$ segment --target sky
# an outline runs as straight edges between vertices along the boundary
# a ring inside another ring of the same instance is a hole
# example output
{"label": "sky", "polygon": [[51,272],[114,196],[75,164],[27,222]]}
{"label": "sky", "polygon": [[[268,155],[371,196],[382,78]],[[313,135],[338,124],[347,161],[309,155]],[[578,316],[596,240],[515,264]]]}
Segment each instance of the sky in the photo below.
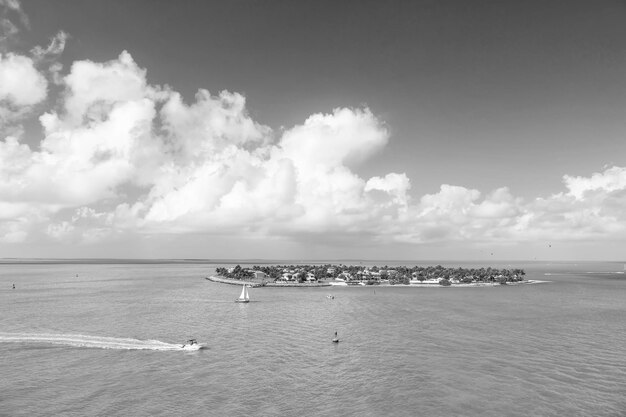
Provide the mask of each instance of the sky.
{"label": "sky", "polygon": [[82,257],[125,258],[443,260],[626,260],[626,3],[622,1],[354,1],[244,1],[0,0],[0,257],[78,258]]}

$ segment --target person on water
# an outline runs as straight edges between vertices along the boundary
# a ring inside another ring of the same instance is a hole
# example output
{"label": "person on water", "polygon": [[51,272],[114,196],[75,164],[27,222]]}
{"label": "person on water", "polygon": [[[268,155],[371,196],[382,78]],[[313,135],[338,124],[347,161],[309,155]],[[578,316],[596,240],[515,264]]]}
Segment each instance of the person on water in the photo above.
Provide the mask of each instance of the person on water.
{"label": "person on water", "polygon": [[334,343],[338,343],[339,341],[337,331],[336,330],[334,336],[335,336],[332,341]]}
{"label": "person on water", "polygon": [[12,286],[12,289],[15,289],[16,288],[14,283]]}

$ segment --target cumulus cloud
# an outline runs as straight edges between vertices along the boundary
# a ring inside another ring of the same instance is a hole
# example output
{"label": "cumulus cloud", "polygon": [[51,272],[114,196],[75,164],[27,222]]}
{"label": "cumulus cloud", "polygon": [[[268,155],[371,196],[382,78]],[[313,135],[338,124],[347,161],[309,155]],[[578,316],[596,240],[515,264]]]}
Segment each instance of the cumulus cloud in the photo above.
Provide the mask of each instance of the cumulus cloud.
{"label": "cumulus cloud", "polygon": [[370,178],[365,185],[364,191],[368,192],[376,190],[384,192],[393,197],[393,202],[398,204],[402,207],[406,207],[409,199],[408,192],[411,186],[409,178],[404,173],[400,174],[396,173],[390,173],[382,177],[378,177],[378,176]]}
{"label": "cumulus cloud", "polygon": [[33,60],[28,57],[11,53],[4,54],[0,52],[0,134],[9,132],[15,134],[20,131],[20,126],[14,125],[17,121],[21,120],[30,113],[35,105],[43,101],[47,97],[48,84],[46,79],[35,67]]}
{"label": "cumulus cloud", "polygon": [[304,123],[285,132],[281,141],[281,152],[304,170],[313,170],[319,167],[333,168],[339,166],[353,167],[384,147],[388,139],[388,134],[386,130],[367,108],[354,110],[345,108],[337,109],[331,114],[316,114],[309,117]]}
{"label": "cumulus cloud", "polygon": [[[68,37],[67,33],[60,31],[51,39],[49,45],[45,48],[38,46],[31,50],[31,57],[10,51],[8,45],[12,44],[13,39],[20,30],[14,21],[10,19],[11,15],[17,15],[23,27],[29,28],[28,16],[24,13],[18,0],[0,0],[0,133],[15,133],[21,130],[19,123],[27,116],[33,112],[33,106],[43,102],[48,96],[48,77],[56,84],[60,84],[60,72],[63,66],[57,59],[63,51]],[[47,65],[47,70],[42,68]]]}
{"label": "cumulus cloud", "polygon": [[24,56],[9,53],[7,54],[0,54],[0,102],[4,102],[4,106],[20,107],[29,106],[39,103],[46,97],[47,91],[47,82],[45,78],[35,67],[32,59]]}
{"label": "cumulus cloud", "polygon": [[600,173],[595,173],[590,177],[575,177],[567,175],[563,177],[564,182],[568,190],[568,194],[573,196],[578,200],[582,200],[586,192],[600,191],[609,193],[614,191],[626,189],[626,168],[620,167],[611,167]]}
{"label": "cumulus cloud", "polygon": [[[364,179],[356,170],[384,148],[390,139],[386,125],[367,108],[339,108],[310,116],[300,124],[278,132],[250,118],[244,95],[227,91],[212,94],[201,88],[190,103],[170,88],[149,84],[146,73],[126,51],[115,59],[101,63],[85,60],[72,63],[68,74],[58,80],[63,89],[55,107],[39,116],[44,135],[36,149],[21,142],[18,134],[0,139],[0,241],[17,242],[44,236],[56,241],[94,243],[128,234],[186,233],[273,236],[305,241],[337,239],[383,243],[401,242],[415,244],[442,241],[472,242],[530,241],[542,238],[582,239],[603,235],[625,238],[626,168],[611,167],[587,177],[564,176],[564,192],[525,202],[505,187],[483,193],[474,189],[444,183],[437,192],[417,197],[411,196],[411,181],[405,173],[393,172]],[[0,77],[12,77],[18,69],[32,81],[26,85],[0,84],[0,98],[14,108],[33,106],[46,98],[47,80],[35,69],[32,58],[7,53],[0,62]],[[62,50],[61,40],[33,54],[40,56]]]}
{"label": "cumulus cloud", "polygon": [[530,206],[532,216],[528,216],[529,229],[536,234],[554,235],[562,239],[592,239],[603,238],[621,239],[626,238],[626,214],[623,208],[626,203],[626,167],[614,167],[606,167],[603,172],[594,173],[588,177],[564,175],[563,180],[568,192],[558,193],[546,198],[538,198]]}
{"label": "cumulus cloud", "polygon": [[[142,92],[129,95],[129,91],[109,91],[96,98],[90,89],[82,91],[80,80],[76,81],[74,72],[66,79],[67,87],[65,103],[70,104],[60,111],[43,114],[40,119],[46,136],[40,143],[40,150],[35,151],[25,144],[20,143],[17,137],[11,136],[0,142],[0,201],[5,203],[0,211],[27,218],[34,222],[46,221],[50,216],[64,209],[103,201],[118,196],[115,188],[132,180],[135,171],[146,151],[142,140],[149,138],[152,120],[155,114],[154,103]],[[97,65],[86,62],[77,68],[79,74],[83,71],[85,78],[105,79],[110,73],[110,67],[117,65],[131,75],[121,76],[119,83],[129,87],[125,80],[137,72],[142,79],[141,70],[123,56],[114,63]],[[39,98],[33,94],[27,95],[18,90],[22,97],[22,104],[34,102]]]}
{"label": "cumulus cloud", "polygon": [[[72,207],[109,204],[110,215],[99,227],[160,231],[219,231],[234,229],[280,234],[322,233],[341,228],[356,229],[393,205],[406,205],[409,183],[406,175],[392,174],[366,182],[351,170],[385,145],[388,139],[387,130],[368,109],[336,109],[332,113],[314,115],[277,138],[271,129],[252,120],[247,112],[243,95],[226,91],[214,96],[201,89],[191,104],[185,104],[178,92],[147,84],[145,70],[137,66],[130,55],[124,51],[117,59],[103,63],[76,61],[63,81],[65,89],[59,109],[40,116],[45,136],[38,151],[34,151],[14,137],[7,137],[0,145],[4,163],[0,171],[4,180],[0,188],[0,196],[11,205],[4,208],[6,213],[26,215],[24,203],[37,208],[38,217],[53,217]],[[48,235],[58,238],[75,232],[80,219],[74,216],[48,227]],[[377,201],[369,195],[373,189],[384,191],[387,201]]]}
{"label": "cumulus cloud", "polygon": [[[246,113],[240,96],[222,92],[219,97],[212,98],[202,91],[194,105],[180,107],[178,95],[167,101],[161,113],[164,117],[167,139],[181,138],[168,156],[168,161],[156,174],[157,180],[147,198],[137,205],[146,208],[145,224],[154,227],[175,221],[179,227],[218,229],[226,227],[243,227],[249,230],[280,230],[282,234],[317,230],[319,234],[332,227],[350,222],[348,219],[367,216],[368,201],[364,190],[365,182],[342,164],[344,159],[367,152],[378,144],[372,142],[386,140],[386,133],[368,110],[337,109],[333,114],[315,116],[307,120],[304,125],[288,130],[275,144],[271,144],[272,129],[254,123]],[[315,136],[329,144],[336,143],[336,148],[327,150],[324,156],[313,150]],[[172,99],[175,104],[177,122],[172,124]],[[294,143],[309,144],[307,152],[303,152]],[[188,121],[203,120],[196,124]]]}
{"label": "cumulus cloud", "polygon": [[[86,123],[98,122],[107,118],[117,105],[137,101],[145,98],[150,100],[151,92],[146,85],[145,71],[137,66],[130,54],[124,50],[117,59],[104,63],[97,63],[90,61],[78,61],[73,64],[70,72],[64,79],[66,90],[64,98],[64,113],[62,118],[56,118],[56,120],[71,128]],[[49,121],[43,125],[50,125]]]}

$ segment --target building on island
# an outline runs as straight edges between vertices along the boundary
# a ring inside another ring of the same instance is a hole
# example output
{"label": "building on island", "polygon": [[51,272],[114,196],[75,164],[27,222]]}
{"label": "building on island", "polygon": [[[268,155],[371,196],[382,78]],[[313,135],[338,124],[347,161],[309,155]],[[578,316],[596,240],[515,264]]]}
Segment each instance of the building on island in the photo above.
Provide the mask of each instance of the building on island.
{"label": "building on island", "polygon": [[267,279],[267,274],[261,271],[254,270],[253,273],[254,279],[258,279],[260,280]]}

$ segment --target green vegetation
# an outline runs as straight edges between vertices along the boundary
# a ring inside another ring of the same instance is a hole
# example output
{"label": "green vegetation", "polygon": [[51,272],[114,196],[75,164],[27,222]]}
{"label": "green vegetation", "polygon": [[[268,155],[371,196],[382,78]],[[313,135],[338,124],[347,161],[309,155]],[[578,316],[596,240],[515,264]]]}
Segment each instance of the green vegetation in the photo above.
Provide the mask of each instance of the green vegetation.
{"label": "green vegetation", "polygon": [[446,278],[445,278],[439,281],[439,283],[440,285],[445,286],[450,286],[452,285],[450,280]]}
{"label": "green vegetation", "polygon": [[470,268],[447,268],[440,265],[427,267],[419,266],[408,267],[404,266],[389,267],[345,265],[341,264],[337,265],[326,264],[324,265],[274,265],[260,266],[256,265],[249,268],[243,268],[239,265],[229,269],[220,267],[216,269],[217,274],[227,278],[248,281],[254,280],[268,282],[295,282],[300,283],[333,280],[342,280],[350,284],[357,284],[376,285],[384,282],[393,285],[407,285],[412,281],[428,282],[438,281],[440,285],[446,286],[459,283],[497,283],[504,284],[523,281],[525,274],[524,269]]}

